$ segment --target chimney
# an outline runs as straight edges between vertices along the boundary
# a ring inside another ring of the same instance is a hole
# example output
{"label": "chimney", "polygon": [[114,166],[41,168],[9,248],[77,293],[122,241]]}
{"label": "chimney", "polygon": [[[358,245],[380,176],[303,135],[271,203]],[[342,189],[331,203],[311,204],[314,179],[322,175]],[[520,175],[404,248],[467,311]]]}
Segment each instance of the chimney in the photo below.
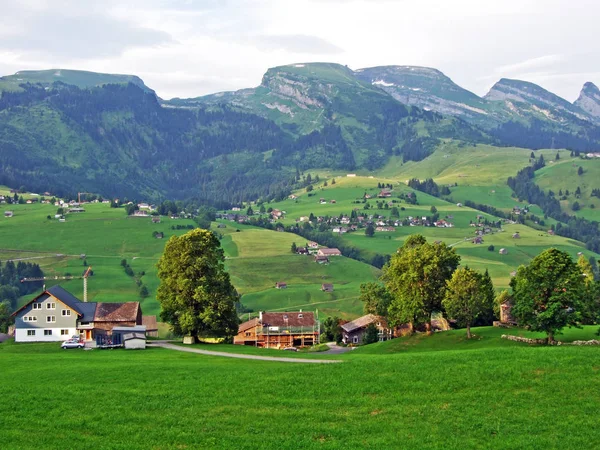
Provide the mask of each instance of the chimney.
{"label": "chimney", "polygon": [[262,323],[263,316],[263,312],[261,311],[259,311],[259,322]]}

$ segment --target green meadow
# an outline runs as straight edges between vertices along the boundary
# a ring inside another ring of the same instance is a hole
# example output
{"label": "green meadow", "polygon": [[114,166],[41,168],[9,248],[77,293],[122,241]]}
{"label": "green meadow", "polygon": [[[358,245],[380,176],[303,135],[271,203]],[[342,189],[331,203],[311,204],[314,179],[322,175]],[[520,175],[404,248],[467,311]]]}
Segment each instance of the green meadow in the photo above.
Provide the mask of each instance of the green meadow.
{"label": "green meadow", "polygon": [[[296,192],[298,198],[285,200],[271,205],[288,213],[282,223],[291,224],[302,217],[307,217],[311,214],[339,216],[341,214],[350,215],[352,209],[357,208],[362,213],[390,217],[390,208],[376,208],[377,202],[383,200],[376,198],[378,192],[377,183],[392,183],[394,187],[392,198],[384,199],[386,203],[392,200],[398,201],[395,205],[399,210],[400,218],[431,216],[431,206],[435,206],[441,218],[452,217],[448,220],[455,225],[451,228],[441,228],[414,226],[397,226],[394,232],[376,232],[374,237],[366,237],[363,229],[341,235],[343,240],[362,251],[364,255],[372,257],[376,254],[393,254],[409,235],[417,233],[421,234],[431,241],[441,241],[455,248],[461,259],[461,264],[482,271],[488,269],[496,287],[500,289],[508,288],[512,272],[549,247],[555,247],[567,252],[575,259],[581,251],[587,257],[597,255],[587,250],[582,243],[561,237],[548,234],[546,228],[540,231],[525,225],[503,225],[503,231],[484,236],[483,244],[473,244],[474,230],[470,223],[479,221],[478,216],[492,220],[496,219],[491,215],[413,190],[394,180],[358,176],[336,178],[336,184],[331,185],[331,178],[325,188],[321,181],[310,196],[305,192]],[[398,198],[398,194],[411,192],[416,195],[419,205],[411,205]],[[368,201],[371,208],[364,211],[364,204],[360,201],[365,193],[374,197]],[[505,256],[498,253],[503,247],[508,252]],[[322,206],[319,201],[323,197],[328,203]],[[493,251],[487,250],[490,245],[495,246]],[[512,238],[515,233],[519,234],[520,238]],[[473,190],[483,188],[472,186]],[[333,205],[330,200],[336,201]]]}
{"label": "green meadow", "polygon": [[[584,217],[590,220],[600,221],[600,198],[591,196],[592,190],[600,188],[600,159],[591,159],[565,158],[550,164],[536,172],[535,183],[547,192],[551,190],[555,193],[556,197],[560,199],[559,193],[561,190],[567,199],[561,201],[562,210],[569,214]],[[578,211],[573,211],[572,207],[575,202],[579,202],[581,209]],[[584,170],[582,175],[577,175],[580,167]],[[580,195],[575,194],[578,187],[582,190]],[[568,189],[570,195],[565,195]]]}
{"label": "green meadow", "polygon": [[[552,448],[593,448],[600,439],[597,417],[600,374],[596,348],[567,346],[551,347],[529,346],[499,339],[502,330],[475,328],[475,339],[466,343],[463,330],[373,344],[336,357],[344,362],[326,365],[243,360],[183,353],[156,347],[142,351],[61,351],[56,344],[0,344],[0,391],[2,396],[0,429],[3,449],[60,449],[82,446],[103,449],[237,448],[248,449],[446,448],[451,449],[507,448],[547,449]],[[586,328],[568,337],[591,336],[596,329]],[[321,358],[326,355],[306,355],[302,357]]]}
{"label": "green meadow", "polygon": [[[39,263],[47,276],[81,275],[85,269],[80,255],[85,254],[85,261],[94,269],[94,276],[88,280],[88,301],[141,301],[144,314],[160,314],[160,309],[155,297],[159,282],[156,269],[156,264],[170,235],[183,234],[188,230],[172,230],[170,226],[194,224],[191,220],[162,218],[161,224],[153,224],[149,217],[127,217],[124,210],[112,208],[105,204],[86,204],[84,213],[67,215],[64,223],[46,216],[54,217],[57,207],[45,204],[4,205],[0,209],[0,232],[3,237],[3,244],[0,248],[0,261],[11,259]],[[338,314],[347,317],[355,317],[361,313],[363,307],[357,297],[359,284],[377,279],[378,270],[368,265],[343,257],[333,259],[329,265],[317,265],[311,257],[291,254],[291,242],[302,243],[302,237],[288,233],[281,233],[225,222],[225,228],[218,228],[215,222],[211,229],[223,235],[222,244],[227,258],[226,265],[245,306],[255,310],[318,309],[324,315]],[[69,280],[48,280],[46,285],[60,284],[81,299],[83,295],[82,279]],[[128,276],[120,264],[122,259],[126,259],[139,279],[148,287],[150,297],[141,300],[135,278]],[[325,293],[321,291],[321,283],[334,283],[334,293]],[[275,282],[286,282],[289,289],[281,290],[275,289]],[[165,239],[155,239],[152,235],[153,231],[164,232]],[[15,211],[12,218],[3,218],[5,209]]]}
{"label": "green meadow", "polygon": [[[277,232],[222,221],[226,228],[212,228],[225,235],[221,241],[227,257],[226,266],[231,275],[233,284],[242,296],[242,303],[255,311],[264,310],[278,311],[303,309],[312,310],[317,309],[325,315],[340,315],[344,317],[356,317],[362,313],[362,304],[358,298],[360,284],[375,280],[379,273],[377,269],[368,265],[342,256],[331,258],[329,264],[322,265],[315,263],[313,257],[293,254],[290,249],[294,242],[299,246],[304,244],[306,240],[300,236],[289,233]],[[327,293],[321,291],[322,283],[333,283],[335,292]],[[289,286],[285,289],[275,289],[276,282],[284,282]]]}

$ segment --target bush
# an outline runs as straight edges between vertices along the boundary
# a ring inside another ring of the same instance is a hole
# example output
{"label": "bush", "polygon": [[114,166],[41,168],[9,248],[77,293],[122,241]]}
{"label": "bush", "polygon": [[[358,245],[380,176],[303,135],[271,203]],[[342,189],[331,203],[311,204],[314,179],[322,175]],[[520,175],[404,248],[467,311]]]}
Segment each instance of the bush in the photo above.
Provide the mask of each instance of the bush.
{"label": "bush", "polygon": [[490,245],[489,247],[488,245],[488,251],[493,252],[495,250],[495,246],[494,245]]}

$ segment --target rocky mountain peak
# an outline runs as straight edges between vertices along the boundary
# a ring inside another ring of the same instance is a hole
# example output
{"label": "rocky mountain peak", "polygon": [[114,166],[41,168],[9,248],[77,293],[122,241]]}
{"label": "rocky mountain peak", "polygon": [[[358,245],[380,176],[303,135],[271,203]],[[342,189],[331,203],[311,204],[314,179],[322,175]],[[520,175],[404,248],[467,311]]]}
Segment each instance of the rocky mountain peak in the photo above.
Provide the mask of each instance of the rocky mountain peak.
{"label": "rocky mountain peak", "polygon": [[583,87],[578,98],[574,103],[578,107],[587,113],[595,118],[600,119],[600,90],[594,83],[590,82],[586,82]]}

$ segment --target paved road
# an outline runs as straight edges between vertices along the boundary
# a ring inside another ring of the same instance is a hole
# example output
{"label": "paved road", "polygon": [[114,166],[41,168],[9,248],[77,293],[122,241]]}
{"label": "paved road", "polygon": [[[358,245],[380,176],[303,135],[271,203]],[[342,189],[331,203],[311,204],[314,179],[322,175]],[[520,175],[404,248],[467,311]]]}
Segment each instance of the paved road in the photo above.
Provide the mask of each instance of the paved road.
{"label": "paved road", "polygon": [[258,360],[291,363],[300,363],[323,364],[339,363],[343,361],[337,360],[314,359],[300,358],[272,357],[266,356],[241,354],[204,350],[172,344],[166,341],[148,341],[148,344],[151,345],[178,351],[201,354],[212,356],[219,356],[232,358]]}
{"label": "paved road", "polygon": [[334,342],[329,342],[325,344],[329,347],[329,350],[320,353],[324,354],[342,354],[352,350],[353,348],[349,347],[345,347],[339,346]]}

